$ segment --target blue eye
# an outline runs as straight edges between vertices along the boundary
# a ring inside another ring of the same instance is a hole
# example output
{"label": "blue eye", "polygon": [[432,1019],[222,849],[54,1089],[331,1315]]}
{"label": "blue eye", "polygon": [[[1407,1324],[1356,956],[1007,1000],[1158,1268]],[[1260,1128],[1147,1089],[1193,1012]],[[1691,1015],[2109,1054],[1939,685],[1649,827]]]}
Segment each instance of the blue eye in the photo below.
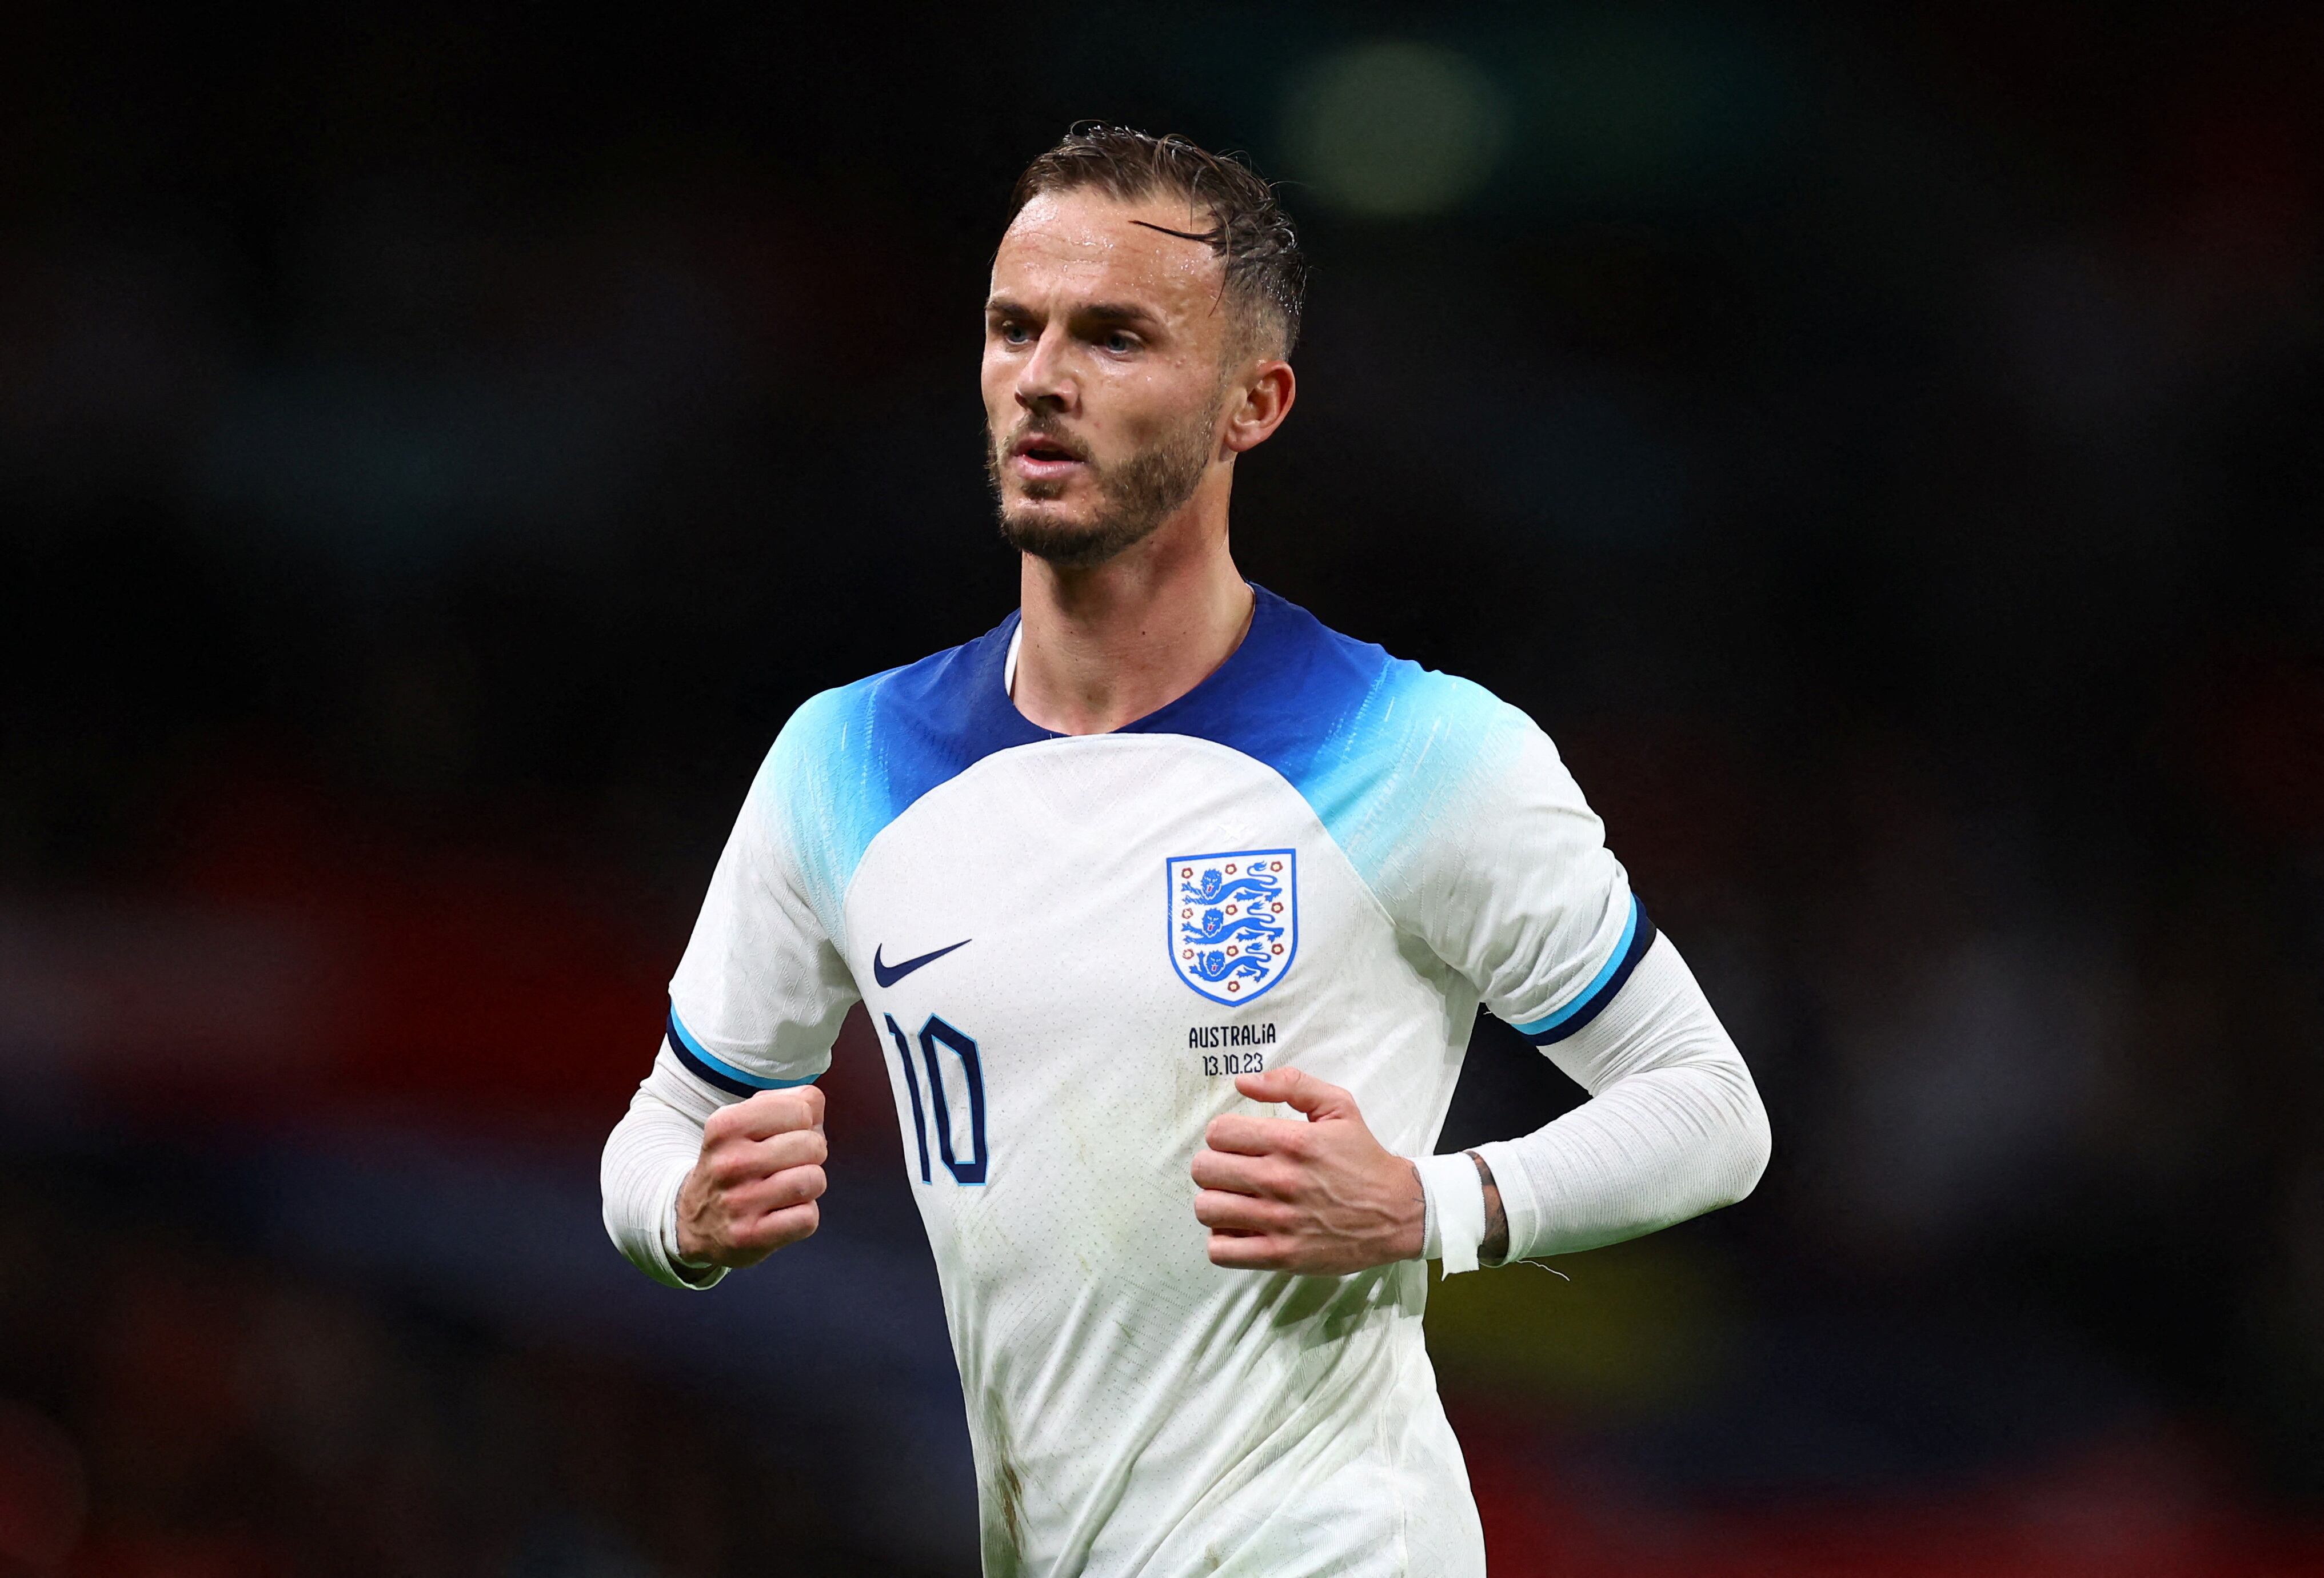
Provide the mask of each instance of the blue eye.
{"label": "blue eye", "polygon": [[1031,337],[1025,326],[1016,322],[1005,322],[999,329],[1000,337],[1006,343],[1012,346],[1022,345],[1028,342]]}
{"label": "blue eye", "polygon": [[1115,331],[1108,336],[1103,343],[1106,349],[1118,354],[1125,354],[1134,349],[1137,343],[1134,337],[1120,331]]}

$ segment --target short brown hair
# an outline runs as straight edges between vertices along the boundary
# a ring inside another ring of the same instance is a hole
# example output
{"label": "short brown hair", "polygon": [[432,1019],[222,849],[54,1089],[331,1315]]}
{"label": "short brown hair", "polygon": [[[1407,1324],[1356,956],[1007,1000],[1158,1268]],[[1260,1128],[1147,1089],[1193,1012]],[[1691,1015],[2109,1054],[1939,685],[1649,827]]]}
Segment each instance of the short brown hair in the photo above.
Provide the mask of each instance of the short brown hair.
{"label": "short brown hair", "polygon": [[1009,215],[1010,222],[1036,196],[1093,188],[1126,202],[1166,193],[1208,212],[1212,226],[1200,232],[1171,232],[1205,244],[1224,261],[1226,290],[1250,330],[1278,330],[1281,355],[1287,357],[1298,338],[1308,269],[1293,225],[1278,203],[1273,188],[1238,157],[1217,155],[1175,134],[1158,137],[1129,128],[1092,122],[1077,124],[1059,143],[1032,161],[1016,182]]}

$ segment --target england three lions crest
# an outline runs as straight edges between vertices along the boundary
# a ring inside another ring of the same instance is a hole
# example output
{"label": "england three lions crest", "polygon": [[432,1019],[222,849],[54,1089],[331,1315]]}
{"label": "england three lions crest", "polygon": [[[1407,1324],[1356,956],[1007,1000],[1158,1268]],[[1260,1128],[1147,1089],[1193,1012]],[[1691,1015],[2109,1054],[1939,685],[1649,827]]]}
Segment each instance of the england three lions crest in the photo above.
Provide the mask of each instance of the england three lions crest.
{"label": "england three lions crest", "polygon": [[1274,849],[1173,857],[1165,870],[1167,928],[1171,964],[1186,985],[1210,1001],[1231,1006],[1250,1001],[1272,988],[1289,969],[1298,946],[1296,850]]}

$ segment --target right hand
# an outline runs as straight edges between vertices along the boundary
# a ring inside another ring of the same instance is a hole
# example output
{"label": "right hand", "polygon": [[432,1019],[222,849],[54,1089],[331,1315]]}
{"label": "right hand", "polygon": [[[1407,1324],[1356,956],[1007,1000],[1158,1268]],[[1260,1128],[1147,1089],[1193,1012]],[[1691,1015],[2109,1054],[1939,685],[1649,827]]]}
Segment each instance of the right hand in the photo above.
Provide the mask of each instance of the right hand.
{"label": "right hand", "polygon": [[763,1092],[709,1114],[699,1158],[681,1187],[678,1204],[678,1237],[680,1252],[688,1259],[731,1269],[747,1267],[814,1233],[820,1221],[817,1201],[826,1189],[823,1093],[812,1085]]}

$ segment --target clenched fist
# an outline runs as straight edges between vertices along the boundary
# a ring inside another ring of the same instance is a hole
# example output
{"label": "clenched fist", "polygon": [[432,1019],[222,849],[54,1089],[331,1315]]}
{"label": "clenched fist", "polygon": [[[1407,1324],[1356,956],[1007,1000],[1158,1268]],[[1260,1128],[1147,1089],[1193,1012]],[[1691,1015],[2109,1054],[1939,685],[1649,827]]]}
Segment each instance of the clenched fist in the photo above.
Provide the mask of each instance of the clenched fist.
{"label": "clenched fist", "polygon": [[1350,1092],[1290,1067],[1238,1077],[1237,1089],[1252,1101],[1287,1103],[1305,1119],[1282,1119],[1227,1113],[1212,1121],[1190,1169],[1198,1189],[1194,1215],[1209,1231],[1208,1257],[1214,1265],[1233,1269],[1286,1270],[1312,1276],[1342,1275],[1417,1256],[1424,1246],[1425,1192],[1413,1164],[1383,1148],[1368,1129]]}
{"label": "clenched fist", "polygon": [[736,1269],[754,1264],[772,1252],[812,1235],[819,1223],[818,1199],[825,1192],[827,1147],[823,1130],[825,1095],[813,1084],[760,1094],[711,1113],[705,1124],[701,1156],[682,1186],[678,1200],[678,1236],[680,1253],[689,1260]]}

